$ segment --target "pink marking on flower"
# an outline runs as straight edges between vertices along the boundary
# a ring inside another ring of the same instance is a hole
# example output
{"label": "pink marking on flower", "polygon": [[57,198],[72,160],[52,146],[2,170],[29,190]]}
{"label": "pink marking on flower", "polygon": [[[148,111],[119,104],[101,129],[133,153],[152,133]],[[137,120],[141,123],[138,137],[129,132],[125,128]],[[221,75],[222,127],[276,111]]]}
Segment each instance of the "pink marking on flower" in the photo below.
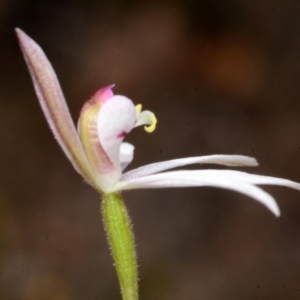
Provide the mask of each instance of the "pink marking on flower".
{"label": "pink marking on flower", "polygon": [[95,101],[102,104],[106,102],[108,100],[114,96],[114,93],[112,92],[112,88],[116,85],[112,84],[100,89],[96,92],[92,98],[96,100]]}
{"label": "pink marking on flower", "polygon": [[123,131],[117,135],[117,138],[124,138],[127,134],[127,132],[125,131]]}

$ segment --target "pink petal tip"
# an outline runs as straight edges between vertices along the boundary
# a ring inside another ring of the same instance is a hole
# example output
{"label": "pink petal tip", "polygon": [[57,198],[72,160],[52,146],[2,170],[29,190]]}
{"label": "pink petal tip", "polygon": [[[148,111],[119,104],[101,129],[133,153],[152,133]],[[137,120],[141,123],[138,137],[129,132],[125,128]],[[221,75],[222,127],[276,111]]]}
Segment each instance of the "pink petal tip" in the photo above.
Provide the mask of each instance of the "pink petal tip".
{"label": "pink petal tip", "polygon": [[94,94],[92,98],[97,102],[102,104],[106,102],[108,100],[114,96],[112,89],[115,85],[116,84],[112,84],[100,89]]}

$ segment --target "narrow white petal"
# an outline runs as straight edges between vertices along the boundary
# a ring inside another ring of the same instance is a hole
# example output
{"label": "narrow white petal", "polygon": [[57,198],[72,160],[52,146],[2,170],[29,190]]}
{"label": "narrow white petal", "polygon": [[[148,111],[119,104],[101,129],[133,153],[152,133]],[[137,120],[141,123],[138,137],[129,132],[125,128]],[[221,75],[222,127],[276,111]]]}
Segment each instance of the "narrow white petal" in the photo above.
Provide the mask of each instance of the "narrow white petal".
{"label": "narrow white petal", "polygon": [[21,30],[16,28],[16,32],[32,79],[37,96],[47,121],[53,133],[59,144],[74,167],[87,181],[93,183],[94,179],[84,151],[81,144],[73,122],[68,109],[67,105],[55,72],[45,54],[38,44],[34,41]]}
{"label": "narrow white petal", "polygon": [[132,144],[125,142],[123,142],[120,147],[120,162],[122,171],[132,162],[134,154],[134,147]]}
{"label": "narrow white petal", "polygon": [[178,171],[168,172],[157,174],[155,175],[163,175],[168,174],[168,176],[178,176],[192,178],[203,178],[201,177],[210,178],[218,178],[234,180],[241,181],[251,184],[258,185],[274,185],[283,186],[295,189],[300,191],[300,183],[285,179],[274,177],[261,175],[251,174],[246,172],[231,170],[182,170]]}
{"label": "narrow white petal", "polygon": [[257,166],[258,164],[255,158],[250,157],[241,155],[212,155],[208,156],[190,157],[186,158],[176,159],[160,162],[149,164],[130,171],[123,175],[123,179],[125,180],[133,178],[136,178],[161,172],[166,170],[191,164],[216,164],[230,166]]}
{"label": "narrow white petal", "polygon": [[115,188],[117,190],[139,189],[144,188],[153,188],[186,187],[207,186],[227,189],[242,193],[251,197],[264,205],[277,216],[279,216],[280,212],[277,204],[273,197],[258,187],[249,183],[236,179],[227,178],[224,176],[208,176],[204,173],[194,174],[199,171],[175,171],[173,172],[162,173],[119,182]]}
{"label": "narrow white petal", "polygon": [[131,131],[134,126],[136,120],[136,116],[135,107],[131,100],[126,97],[117,95],[111,98],[103,104],[99,111],[97,121],[97,125],[99,141],[101,145],[115,167],[117,169],[121,172],[120,161],[120,147],[123,140],[126,135]]}

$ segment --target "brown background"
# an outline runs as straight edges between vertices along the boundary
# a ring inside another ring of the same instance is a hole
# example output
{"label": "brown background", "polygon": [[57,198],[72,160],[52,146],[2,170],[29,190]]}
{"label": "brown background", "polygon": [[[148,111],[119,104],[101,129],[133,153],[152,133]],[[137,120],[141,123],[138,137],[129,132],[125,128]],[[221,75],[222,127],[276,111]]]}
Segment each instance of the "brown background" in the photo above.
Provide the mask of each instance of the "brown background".
{"label": "brown background", "polygon": [[[43,117],[13,31],[14,26],[22,28],[42,46],[56,69],[75,121],[83,104],[98,88],[115,82],[115,92],[127,96],[156,113],[159,121],[157,130],[151,136],[138,128],[126,139],[136,145],[136,157],[130,168],[156,161],[180,157],[211,154],[242,154],[255,156],[262,166],[248,171],[300,180],[300,1],[241,0],[163,1],[67,1],[1,0],[0,5],[0,283],[0,300],[79,300],[120,299],[117,281],[100,219],[98,195],[76,174],[55,141]],[[124,193],[133,220],[140,266],[140,291],[142,300],[163,299],[258,299],[300,299],[300,192],[279,187],[266,187],[277,198],[282,211],[282,217],[278,219],[254,201],[237,193],[209,188],[145,190]]]}

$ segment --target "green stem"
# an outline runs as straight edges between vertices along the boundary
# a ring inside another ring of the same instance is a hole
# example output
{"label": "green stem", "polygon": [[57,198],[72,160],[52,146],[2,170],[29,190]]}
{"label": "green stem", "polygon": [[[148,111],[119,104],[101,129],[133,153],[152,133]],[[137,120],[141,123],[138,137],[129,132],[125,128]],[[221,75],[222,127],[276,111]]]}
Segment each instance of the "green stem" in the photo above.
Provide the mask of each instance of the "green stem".
{"label": "green stem", "polygon": [[116,269],[121,289],[123,300],[138,300],[138,284],[137,263],[134,239],[132,228],[129,216],[121,195],[118,193],[112,193],[108,194],[103,194],[102,211],[104,226],[107,234],[108,242],[110,246]]}

